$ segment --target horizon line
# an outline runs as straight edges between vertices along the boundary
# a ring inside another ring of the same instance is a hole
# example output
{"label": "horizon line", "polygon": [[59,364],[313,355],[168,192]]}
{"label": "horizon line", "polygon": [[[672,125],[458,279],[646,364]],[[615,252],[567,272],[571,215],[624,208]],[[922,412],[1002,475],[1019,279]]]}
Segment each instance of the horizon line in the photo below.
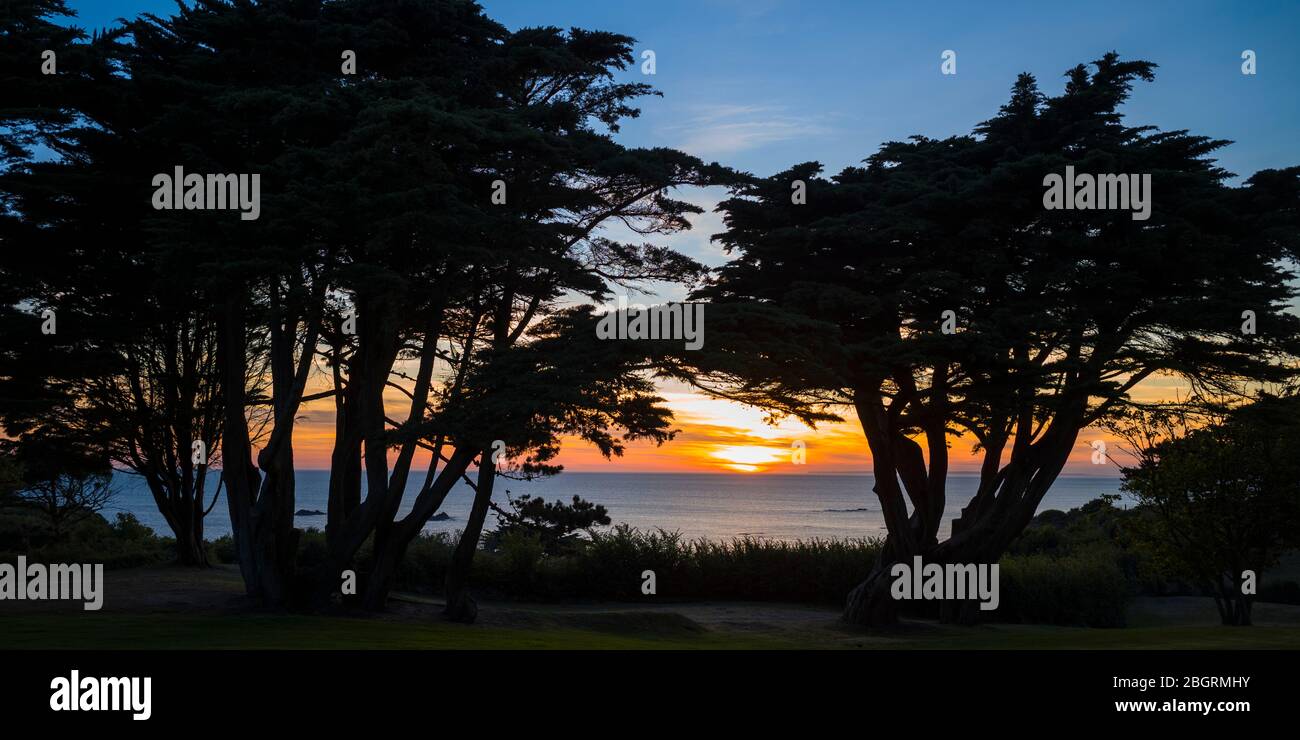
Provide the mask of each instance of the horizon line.
{"label": "horizon line", "polygon": [[[690,475],[744,477],[770,477],[774,476],[793,477],[874,477],[871,471],[805,472],[751,472],[729,471],[663,471],[641,470],[611,471],[587,470],[571,470],[548,476],[539,476],[530,480],[559,477],[565,475]],[[1114,473],[1086,473],[1063,471],[1057,478],[1123,478],[1122,474]],[[977,471],[950,471],[947,477],[977,477],[981,474]],[[301,472],[330,473],[330,468],[295,467],[295,473]],[[141,475],[133,470],[114,467],[112,471],[132,475]],[[411,468],[410,472],[427,472],[428,468]],[[220,467],[212,467],[211,471],[220,471]],[[522,482],[530,482],[527,480],[513,479]]]}

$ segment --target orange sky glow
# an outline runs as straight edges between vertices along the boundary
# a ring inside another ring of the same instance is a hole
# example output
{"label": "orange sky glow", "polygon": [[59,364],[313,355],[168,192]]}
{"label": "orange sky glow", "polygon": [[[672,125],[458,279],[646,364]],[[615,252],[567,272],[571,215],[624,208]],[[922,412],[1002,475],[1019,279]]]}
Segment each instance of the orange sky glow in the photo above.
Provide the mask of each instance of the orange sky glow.
{"label": "orange sky glow", "polygon": [[[624,455],[606,461],[595,448],[578,439],[565,439],[558,462],[571,472],[628,472],[845,474],[870,472],[870,455],[856,418],[847,410],[843,422],[820,424],[813,430],[791,417],[769,425],[762,410],[708,397],[685,386],[670,385],[659,389],[674,417],[675,439],[659,446],[646,442],[629,442]],[[333,436],[333,401],[328,399],[308,403],[300,414],[295,436],[295,456],[298,466],[304,469],[328,469]],[[1065,472],[1069,474],[1117,475],[1117,464],[1093,465],[1093,441],[1102,440],[1113,450],[1116,442],[1098,429],[1083,430]],[[949,438],[952,472],[976,472],[979,460],[972,437]],[[1171,379],[1152,379],[1139,386],[1136,396],[1145,400],[1172,397],[1182,385]],[[394,390],[387,399],[394,409],[400,409],[405,398]],[[419,452],[414,466],[422,469],[428,465],[428,452]],[[804,464],[796,464],[798,444],[802,443]]]}

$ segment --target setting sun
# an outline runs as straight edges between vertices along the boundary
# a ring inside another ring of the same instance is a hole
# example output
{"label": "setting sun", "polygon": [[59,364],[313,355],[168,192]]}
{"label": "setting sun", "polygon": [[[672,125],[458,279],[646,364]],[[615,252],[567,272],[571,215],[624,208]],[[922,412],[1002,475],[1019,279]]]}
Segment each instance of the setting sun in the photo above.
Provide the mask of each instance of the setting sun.
{"label": "setting sun", "polygon": [[736,445],[727,445],[713,450],[709,453],[710,457],[721,459],[728,463],[725,467],[742,472],[758,472],[765,469],[761,466],[778,462],[788,458],[790,454],[789,450],[780,448]]}

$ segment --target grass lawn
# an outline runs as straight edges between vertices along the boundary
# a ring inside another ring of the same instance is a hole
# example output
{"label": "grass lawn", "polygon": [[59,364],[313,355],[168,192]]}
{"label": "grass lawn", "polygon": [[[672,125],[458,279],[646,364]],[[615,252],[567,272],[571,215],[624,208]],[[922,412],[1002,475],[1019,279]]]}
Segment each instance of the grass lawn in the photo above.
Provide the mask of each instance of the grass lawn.
{"label": "grass lawn", "polygon": [[835,608],[790,604],[742,602],[535,604],[490,601],[480,605],[479,621],[470,626],[441,621],[437,600],[407,594],[392,602],[388,613],[378,616],[273,614],[248,605],[237,570],[221,567],[201,572],[171,567],[153,567],[108,572],[104,611],[87,612],[72,603],[0,602],[0,649],[429,649],[759,650],[816,649],[1300,649],[1300,606],[1256,604],[1256,627],[1222,628],[1211,599],[1183,597],[1135,599],[1129,611],[1129,627],[1114,629],[1008,624],[961,627],[914,620],[887,630],[866,631],[841,625]]}
{"label": "grass lawn", "polygon": [[346,618],[288,615],[284,616],[106,615],[102,618],[84,619],[68,615],[28,616],[1,620],[0,649],[40,647],[62,649],[424,649],[769,649],[795,646],[763,637],[741,639],[725,633],[682,636],[640,636],[601,631],[554,628],[531,630],[453,624],[441,622],[420,623]]}
{"label": "grass lawn", "polygon": [[0,649],[46,648],[61,649],[557,649],[671,649],[676,650],[779,649],[1300,649],[1300,626],[1260,626],[1234,629],[1211,625],[1174,625],[1105,629],[1023,625],[991,625],[969,628],[919,623],[888,631],[867,633],[829,626],[799,634],[788,632],[757,633],[714,628],[705,630],[643,631],[635,618],[622,625],[614,618],[603,629],[573,629],[556,626],[526,629],[478,625],[293,615],[104,614],[92,616],[65,614],[6,616],[0,620]]}

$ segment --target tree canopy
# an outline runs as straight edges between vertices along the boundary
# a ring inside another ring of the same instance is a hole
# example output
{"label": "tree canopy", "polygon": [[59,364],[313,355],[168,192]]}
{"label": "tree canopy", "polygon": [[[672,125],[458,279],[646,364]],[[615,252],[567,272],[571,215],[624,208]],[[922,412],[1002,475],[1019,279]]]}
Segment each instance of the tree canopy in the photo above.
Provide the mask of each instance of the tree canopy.
{"label": "tree canopy", "polygon": [[[395,564],[453,486],[477,466],[476,497],[447,590],[458,597],[491,500],[498,443],[522,474],[550,474],[563,436],[584,438],[606,455],[621,454],[626,439],[670,439],[670,416],[650,383],[644,348],[596,340],[594,307],[618,285],[697,278],[704,268],[654,239],[684,229],[699,208],[674,197],[674,188],[736,183],[734,172],[673,150],[627,148],[613,137],[650,86],[616,79],[633,62],[630,37],[605,32],[547,27],[506,30],[474,3],[459,0],[230,3],[201,0],[166,16],[141,15],[93,50],[105,78],[59,101],[72,115],[49,126],[50,162],[25,161],[4,176],[13,199],[4,239],[25,253],[40,240],[43,269],[13,264],[5,272],[18,285],[13,302],[32,330],[36,309],[51,306],[67,329],[70,387],[49,410],[14,409],[7,422],[52,427],[72,418],[115,425],[113,458],[158,481],[159,507],[179,495],[182,514],[204,513],[203,475],[218,462],[247,591],[272,604],[315,604],[335,593],[363,543],[373,541],[374,568],[362,578],[366,606],[382,607]],[[299,569],[294,512],[294,429],[305,402],[332,398],[335,414],[325,561]],[[183,171],[258,176],[261,196],[256,219],[221,210],[158,209],[151,199],[154,176]],[[31,360],[51,342],[31,332],[22,363],[34,388],[50,391],[56,377]],[[405,497],[418,450],[430,451],[433,461],[411,502]],[[626,223],[642,241],[618,242],[603,227]],[[194,463],[187,451],[200,440],[213,456]],[[87,269],[70,276],[61,266],[75,259]],[[354,54],[355,74],[344,70],[346,54]]]}
{"label": "tree canopy", "polygon": [[[1079,431],[1134,402],[1130,393],[1142,380],[1165,373],[1217,391],[1292,376],[1300,321],[1285,309],[1295,295],[1289,263],[1299,244],[1300,168],[1261,171],[1236,188],[1211,156],[1228,141],[1126,124],[1119,111],[1136,81],[1153,79],[1155,64],[1110,55],[1070,70],[1063,93],[1046,97],[1030,75],[1021,75],[1002,109],[968,135],[887,143],[863,163],[826,179],[814,162],[742,186],[722,205],[727,231],[717,238],[734,256],[697,295],[710,301],[710,349],[683,359],[679,374],[718,395],[818,422],[851,407],[863,427],[889,532],[884,562],[920,554],[940,562],[990,562],[1026,525],[1072,450]],[[1154,207],[1149,220],[1134,220],[1129,210],[1047,210],[1043,206],[1044,178],[1069,166],[1082,173],[1149,173]],[[951,538],[939,543],[951,441],[962,434],[976,439],[982,458],[979,492],[953,523]],[[862,622],[890,621],[894,610],[875,577],[850,600],[848,618]],[[806,185],[806,204],[791,196],[796,180]]]}
{"label": "tree canopy", "polygon": [[1260,580],[1281,554],[1300,542],[1300,398],[1266,396],[1235,407],[1204,405],[1136,411],[1108,422],[1131,446],[1135,461],[1124,469],[1124,487],[1151,516],[1143,518],[1146,541],[1174,573],[1187,577],[1214,596],[1224,625],[1250,625],[1251,607]]}

